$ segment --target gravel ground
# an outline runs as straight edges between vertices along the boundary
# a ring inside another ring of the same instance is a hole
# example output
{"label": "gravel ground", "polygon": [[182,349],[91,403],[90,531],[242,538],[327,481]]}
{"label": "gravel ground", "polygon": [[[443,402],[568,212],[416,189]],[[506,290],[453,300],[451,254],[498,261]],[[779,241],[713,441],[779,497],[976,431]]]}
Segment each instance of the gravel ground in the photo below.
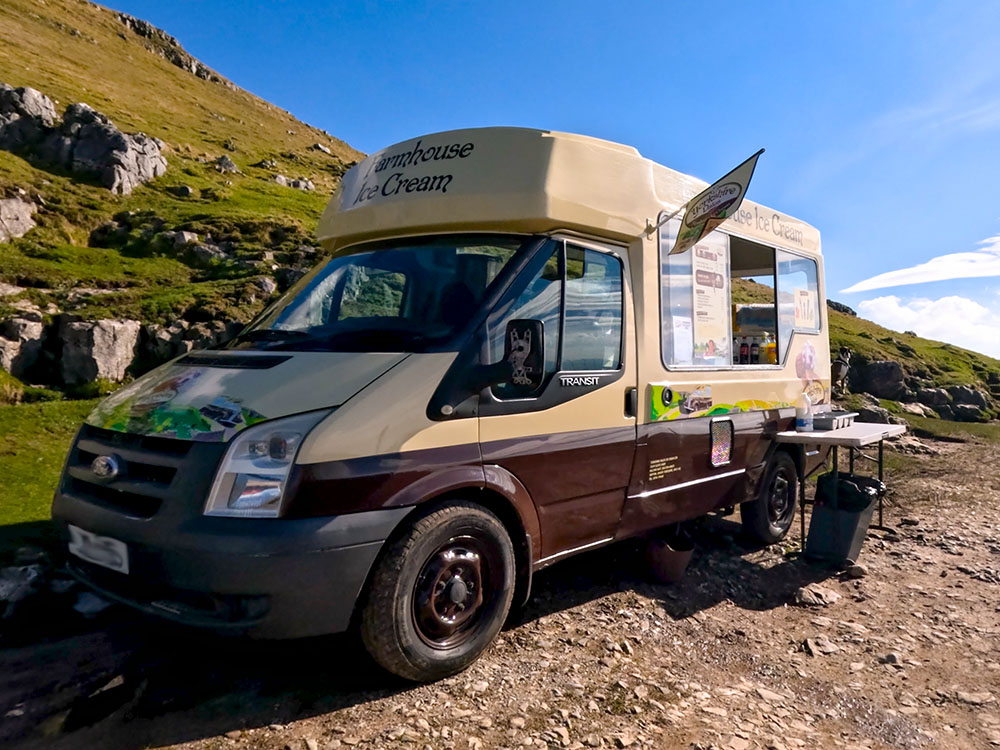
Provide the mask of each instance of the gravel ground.
{"label": "gravel ground", "polygon": [[302,750],[317,748],[507,748],[664,747],[740,750],[751,748],[986,748],[1000,745],[1000,485],[1000,447],[990,443],[933,443],[937,455],[905,456],[892,481],[886,521],[895,531],[871,531],[860,560],[864,570],[841,572],[807,564],[797,556],[797,530],[785,544],[765,549],[746,547],[733,517],[710,519],[697,530],[697,551],[683,582],[669,586],[650,581],[638,544],[623,543],[556,566],[536,576],[534,599],[505,629],[498,642],[470,671],[424,687],[403,684],[381,673],[366,659],[357,640],[346,636],[273,644],[225,640],[152,625],[116,607],[87,622],[52,615],[36,633],[18,632],[1,640],[0,737],[7,747],[74,747]]}

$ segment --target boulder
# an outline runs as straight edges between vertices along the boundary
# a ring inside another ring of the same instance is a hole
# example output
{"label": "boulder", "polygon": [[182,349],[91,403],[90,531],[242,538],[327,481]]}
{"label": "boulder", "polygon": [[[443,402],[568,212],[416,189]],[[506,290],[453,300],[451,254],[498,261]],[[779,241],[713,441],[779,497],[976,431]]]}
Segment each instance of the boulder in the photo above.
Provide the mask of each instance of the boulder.
{"label": "boulder", "polygon": [[218,262],[224,262],[228,257],[225,252],[217,245],[209,243],[198,243],[191,247],[189,251],[194,262],[200,265],[206,266]]}
{"label": "boulder", "polygon": [[331,149],[320,143],[315,143],[312,148],[321,152],[328,155],[332,155]]}
{"label": "boulder", "polygon": [[30,87],[14,88],[4,83],[0,83],[0,148],[7,150],[20,150],[32,145],[42,139],[55,122],[56,114],[52,101],[42,93]]}
{"label": "boulder", "polygon": [[68,385],[77,385],[100,379],[119,381],[123,379],[135,356],[141,325],[137,320],[72,321],[64,325],[61,332],[62,344],[61,371],[63,381]]}
{"label": "boulder", "polygon": [[161,153],[162,142],[143,133],[125,134],[112,123],[109,118],[83,103],[75,103],[67,107],[61,127],[51,132],[43,144],[42,153],[44,158],[72,172],[97,178],[103,186],[118,194],[127,195],[138,185],[160,176],[166,172],[167,162]]}
{"label": "boulder", "polygon": [[926,417],[932,417],[936,415],[933,409],[930,407],[920,403],[901,403],[900,406],[903,411],[917,416]]}
{"label": "boulder", "polygon": [[44,336],[44,327],[41,315],[30,313],[0,321],[0,367],[18,378],[22,378],[28,370],[34,365],[42,351]]}
{"label": "boulder", "polygon": [[289,288],[305,275],[306,270],[297,268],[280,268],[275,272],[275,276],[279,290],[283,292]]}
{"label": "boulder", "polygon": [[287,184],[289,187],[306,191],[311,191],[315,190],[315,185],[311,180],[304,178],[299,178],[297,179],[289,180]]}
{"label": "boulder", "polygon": [[947,388],[947,392],[952,398],[954,404],[975,406],[979,409],[986,409],[988,406],[988,402],[984,394],[978,390],[970,386],[964,385],[956,385]]}
{"label": "boulder", "polygon": [[172,232],[173,246],[175,249],[179,249],[189,244],[199,242],[199,236],[197,233],[185,231]]}
{"label": "boulder", "polygon": [[255,286],[259,288],[265,297],[269,297],[277,291],[278,287],[277,283],[269,277],[264,276],[254,281]]}
{"label": "boulder", "polygon": [[964,422],[985,422],[989,421],[989,416],[978,407],[972,404],[956,403],[951,406],[954,413],[954,420]]}
{"label": "boulder", "polygon": [[273,178],[274,181],[281,186],[288,187],[289,181],[287,177],[281,174],[276,174]]}
{"label": "boulder", "polygon": [[153,324],[145,326],[144,355],[147,360],[158,363],[167,361],[187,351],[189,349],[182,349],[182,343],[186,332],[189,327],[188,321],[180,320],[168,326],[164,326],[157,324]]}
{"label": "boulder", "polygon": [[36,210],[35,204],[16,198],[0,199],[0,243],[21,237],[37,225],[33,217]]}
{"label": "boulder", "polygon": [[916,391],[916,397],[919,402],[927,406],[934,407],[942,406],[950,404],[952,399],[946,390],[942,388],[922,388]]}
{"label": "boulder", "polygon": [[215,160],[215,166],[218,171],[222,173],[229,173],[234,174],[239,173],[239,169],[233,160],[227,155],[222,155]]}
{"label": "boulder", "polygon": [[947,420],[955,420],[955,415],[954,410],[950,404],[941,404],[933,407],[939,416],[941,418]]}
{"label": "boulder", "polygon": [[865,366],[862,375],[863,390],[879,398],[898,399],[904,395],[906,391],[902,369],[899,363],[894,361],[874,361]]}

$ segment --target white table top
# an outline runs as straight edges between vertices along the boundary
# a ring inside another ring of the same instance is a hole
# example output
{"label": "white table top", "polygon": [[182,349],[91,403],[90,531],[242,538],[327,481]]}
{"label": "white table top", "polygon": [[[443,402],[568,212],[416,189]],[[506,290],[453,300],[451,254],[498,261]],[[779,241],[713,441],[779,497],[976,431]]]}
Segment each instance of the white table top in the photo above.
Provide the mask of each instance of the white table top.
{"label": "white table top", "polygon": [[878,442],[886,438],[906,433],[906,426],[900,425],[855,422],[847,427],[831,430],[803,432],[791,431],[778,432],[773,439],[779,443],[783,443],[839,446],[856,448]]}

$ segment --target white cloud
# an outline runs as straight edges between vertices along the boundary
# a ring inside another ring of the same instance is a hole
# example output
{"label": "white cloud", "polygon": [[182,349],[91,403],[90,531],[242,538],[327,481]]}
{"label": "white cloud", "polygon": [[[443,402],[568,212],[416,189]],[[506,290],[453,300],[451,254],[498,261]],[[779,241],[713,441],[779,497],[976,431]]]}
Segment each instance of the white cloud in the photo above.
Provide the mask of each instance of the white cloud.
{"label": "white cloud", "polygon": [[899,331],[912,331],[923,337],[946,342],[1000,359],[1000,311],[989,309],[970,299],[957,296],[949,296],[934,300],[923,298],[914,299],[904,303],[898,296],[890,295],[864,301],[858,305],[859,314],[885,327]]}
{"label": "white cloud", "polygon": [[983,249],[942,255],[918,265],[880,274],[857,283],[843,290],[842,293],[860,292],[889,287],[963,278],[975,278],[1000,276],[1000,234],[979,242]]}

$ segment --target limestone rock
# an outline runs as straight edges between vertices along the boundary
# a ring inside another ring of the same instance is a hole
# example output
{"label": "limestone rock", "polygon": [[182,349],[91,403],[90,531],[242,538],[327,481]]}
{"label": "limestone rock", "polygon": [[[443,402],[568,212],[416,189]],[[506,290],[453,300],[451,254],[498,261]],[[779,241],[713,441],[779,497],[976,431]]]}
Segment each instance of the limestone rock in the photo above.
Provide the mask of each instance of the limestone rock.
{"label": "limestone rock", "polygon": [[68,385],[76,385],[93,381],[99,378],[114,381],[122,380],[135,355],[141,324],[134,320],[102,320],[98,321],[76,321],[64,325],[61,335],[63,344],[61,363],[62,380]]}
{"label": "limestone rock", "polygon": [[941,388],[922,388],[916,391],[916,399],[922,404],[933,407],[951,404],[951,397],[945,389]]}
{"label": "limestone rock", "polygon": [[33,216],[36,210],[35,204],[16,198],[0,199],[0,243],[21,237],[36,225]]}
{"label": "limestone rock", "polygon": [[953,404],[962,405],[970,405],[982,409],[988,408],[988,402],[984,394],[978,390],[970,386],[964,385],[956,385],[947,388],[947,392],[952,398]]}
{"label": "limestone rock", "polygon": [[190,248],[190,252],[193,259],[196,263],[206,266],[218,262],[224,262],[227,258],[226,253],[217,245],[210,243],[199,243]]}
{"label": "limestone rock", "polygon": [[951,406],[956,421],[969,422],[985,422],[990,419],[979,407],[971,404],[956,403]]}
{"label": "limestone rock", "polygon": [[4,83],[0,83],[0,148],[7,150],[20,150],[40,140],[53,125],[56,118],[55,108],[51,100],[39,91],[29,87],[14,88]]}
{"label": "limestone rock", "polygon": [[67,107],[61,127],[49,134],[41,150],[44,158],[75,173],[93,176],[114,193],[128,195],[138,185],[160,176],[166,172],[167,162],[161,153],[162,142],[143,133],[125,134],[114,125],[109,118],[83,103],[75,103]]}
{"label": "limestone rock", "polygon": [[299,178],[288,181],[288,187],[289,187],[306,191],[311,191],[315,190],[315,185],[311,180],[304,178]]}
{"label": "limestone rock", "polygon": [[867,365],[864,369],[862,375],[863,390],[879,398],[898,399],[902,397],[906,391],[902,369],[899,363],[894,361],[875,361]]}
{"label": "limestone rock", "polygon": [[23,377],[26,371],[34,365],[42,351],[44,331],[41,315],[29,313],[24,315],[11,318],[0,322],[0,367],[19,378]]}
{"label": "limestone rock", "polygon": [[920,403],[903,403],[899,405],[903,411],[917,416],[926,417],[931,417],[936,415],[933,409]]}
{"label": "limestone rock", "polygon": [[221,155],[215,162],[215,166],[218,171],[225,174],[227,173],[232,174],[239,173],[239,169],[233,160],[227,155]]}

